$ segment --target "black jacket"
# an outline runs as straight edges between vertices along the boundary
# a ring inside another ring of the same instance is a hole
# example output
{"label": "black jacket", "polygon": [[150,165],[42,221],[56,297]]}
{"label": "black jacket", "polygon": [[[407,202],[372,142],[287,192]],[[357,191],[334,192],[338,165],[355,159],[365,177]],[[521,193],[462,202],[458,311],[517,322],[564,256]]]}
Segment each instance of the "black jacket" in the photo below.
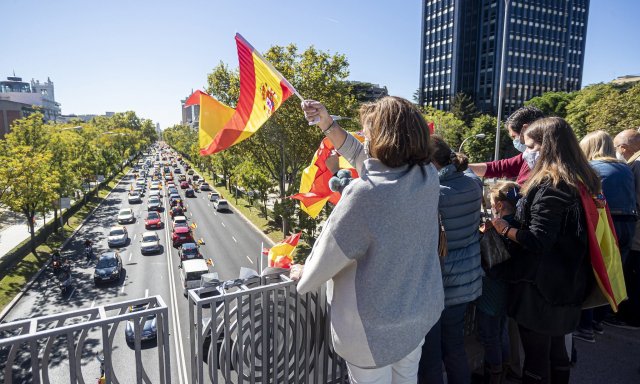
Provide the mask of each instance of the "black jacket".
{"label": "black jacket", "polygon": [[594,282],[589,258],[586,227],[583,209],[578,192],[563,183],[556,187],[545,184],[534,187],[521,200],[518,206],[517,219],[523,224],[516,237],[522,248],[521,253],[512,257],[505,265],[508,279],[512,284],[508,305],[509,314],[525,327],[545,334],[560,335],[572,332],[578,324],[582,304]]}

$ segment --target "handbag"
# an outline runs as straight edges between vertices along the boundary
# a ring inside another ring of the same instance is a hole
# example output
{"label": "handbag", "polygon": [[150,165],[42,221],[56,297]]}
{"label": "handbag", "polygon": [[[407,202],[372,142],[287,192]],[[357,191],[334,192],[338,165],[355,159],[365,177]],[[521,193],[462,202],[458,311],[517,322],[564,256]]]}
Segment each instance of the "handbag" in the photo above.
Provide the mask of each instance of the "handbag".
{"label": "handbag", "polygon": [[438,253],[441,264],[441,267],[444,263],[444,259],[448,254],[448,250],[447,239],[446,234],[441,215],[438,213],[439,234],[438,243]]}
{"label": "handbag", "polygon": [[485,270],[489,270],[494,266],[504,262],[511,258],[511,256],[506,246],[503,238],[496,230],[493,225],[484,231],[480,240],[480,246],[482,265]]}

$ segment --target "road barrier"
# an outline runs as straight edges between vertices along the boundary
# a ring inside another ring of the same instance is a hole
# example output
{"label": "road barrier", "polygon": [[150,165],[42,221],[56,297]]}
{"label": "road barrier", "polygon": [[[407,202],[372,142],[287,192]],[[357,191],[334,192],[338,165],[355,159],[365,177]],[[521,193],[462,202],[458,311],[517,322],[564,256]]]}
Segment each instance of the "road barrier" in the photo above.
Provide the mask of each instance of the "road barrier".
{"label": "road barrier", "polygon": [[[152,370],[159,376],[158,383],[169,384],[171,380],[169,340],[168,309],[160,295],[146,298],[126,301],[53,315],[20,320],[0,325],[0,381],[7,384],[18,383],[38,383],[63,382],[58,378],[50,379],[50,371],[53,366],[58,370],[68,364],[68,373],[64,374],[70,383],[79,383],[94,382],[93,375],[89,381],[85,380],[82,370],[82,365],[102,355],[104,363],[104,372],[107,383],[119,383],[117,372],[122,371],[124,367],[113,366],[112,355],[114,353],[113,342],[120,323],[133,320],[135,361],[126,361],[128,366],[135,362],[136,379],[137,383],[150,382],[147,371]],[[151,365],[152,361],[142,359],[141,346],[142,331],[145,320],[150,315],[156,315],[157,351],[157,360],[154,367],[145,367],[145,363]],[[148,308],[130,313],[128,308],[135,305],[146,305]],[[96,330],[100,331],[101,337],[96,337]],[[86,352],[94,352],[93,356]]]}
{"label": "road barrier", "polygon": [[277,273],[260,277],[256,276],[224,282],[213,281],[209,286],[188,291],[191,350],[191,383],[302,383],[349,383],[345,362],[332,349],[330,333],[330,312],[324,287],[315,292],[299,295],[296,290],[295,283],[286,276]]}

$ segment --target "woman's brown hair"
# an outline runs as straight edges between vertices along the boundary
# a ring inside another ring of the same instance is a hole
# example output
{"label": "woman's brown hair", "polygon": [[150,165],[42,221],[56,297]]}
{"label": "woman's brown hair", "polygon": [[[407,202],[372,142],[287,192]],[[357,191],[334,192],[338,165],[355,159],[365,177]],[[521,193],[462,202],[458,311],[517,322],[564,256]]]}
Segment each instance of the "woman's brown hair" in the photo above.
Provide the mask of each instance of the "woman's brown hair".
{"label": "woman's brown hair", "polygon": [[440,135],[432,135],[433,151],[432,160],[441,168],[453,163],[457,171],[461,172],[467,169],[469,163],[468,159],[464,154],[453,152],[451,148]]}
{"label": "woman's brown hair", "polygon": [[431,157],[429,129],[424,118],[413,104],[403,98],[387,96],[375,102],[362,105],[360,109],[360,120],[362,125],[366,130],[366,134],[370,140],[369,152],[371,156],[379,160],[384,164],[393,168],[407,164],[412,165],[416,164],[420,165],[429,164]]}
{"label": "woman's brown hair", "polygon": [[523,196],[533,187],[549,181],[556,188],[562,181],[577,191],[580,183],[583,183],[591,194],[597,194],[601,192],[601,183],[597,174],[588,163],[585,155],[580,148],[576,137],[570,126],[564,119],[557,117],[550,117],[537,120],[529,126],[524,135],[540,145],[540,151],[539,158],[529,178],[522,188]]}

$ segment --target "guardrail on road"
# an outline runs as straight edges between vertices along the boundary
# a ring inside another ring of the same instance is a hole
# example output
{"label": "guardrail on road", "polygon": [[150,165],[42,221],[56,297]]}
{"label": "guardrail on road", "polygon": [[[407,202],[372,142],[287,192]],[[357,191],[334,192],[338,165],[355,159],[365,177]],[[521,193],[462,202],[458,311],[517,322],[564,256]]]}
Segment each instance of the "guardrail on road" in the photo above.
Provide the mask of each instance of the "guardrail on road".
{"label": "guardrail on road", "polygon": [[330,334],[330,314],[324,287],[316,292],[298,295],[294,282],[284,275],[274,274],[261,277],[257,276],[225,282],[215,282],[210,286],[189,291],[189,315],[191,350],[191,383],[290,383],[348,383],[347,369],[343,360],[333,351]]}
{"label": "guardrail on road", "polygon": [[[112,356],[114,345],[114,338],[121,322],[133,321],[136,381],[141,384],[144,378],[148,379],[141,353],[141,338],[143,325],[148,316],[156,315],[157,343],[157,365],[150,369],[157,370],[160,384],[171,383],[168,318],[168,309],[160,295],[146,298],[127,301],[52,315],[16,321],[0,325],[0,381],[7,384],[28,382],[37,383],[64,382],[59,378],[60,374],[71,383],[85,383],[82,364],[103,354],[106,383],[119,383],[116,373],[124,367],[113,367]],[[69,370],[62,375],[60,371],[52,381],[50,377],[50,368],[55,366],[59,370],[66,364]],[[146,305],[146,309],[130,313],[129,306]],[[93,374],[89,382],[94,382]],[[97,351],[92,355],[86,352]],[[96,337],[97,329],[101,335]],[[129,367],[132,362],[127,360]]]}

